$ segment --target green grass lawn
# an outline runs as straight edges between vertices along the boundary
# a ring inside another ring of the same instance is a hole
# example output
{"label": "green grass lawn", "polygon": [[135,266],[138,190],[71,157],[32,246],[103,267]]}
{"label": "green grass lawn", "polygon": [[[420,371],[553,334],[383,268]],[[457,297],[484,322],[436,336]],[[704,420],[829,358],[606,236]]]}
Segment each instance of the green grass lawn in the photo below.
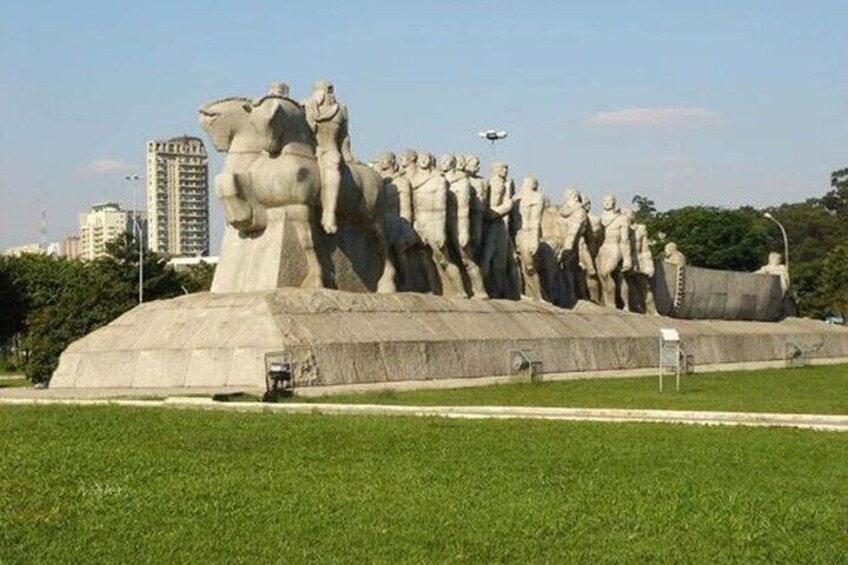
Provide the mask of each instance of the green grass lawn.
{"label": "green grass lawn", "polygon": [[29,386],[32,384],[23,376],[14,375],[10,374],[0,375],[0,389],[4,388],[23,387]]}
{"label": "green grass lawn", "polygon": [[683,562],[844,563],[848,557],[848,434],[777,429],[523,421],[475,421],[446,419],[226,413],[107,407],[1,407],[0,424],[0,562],[86,563],[327,562],[549,562]]}
{"label": "green grass lawn", "polygon": [[315,398],[309,401],[322,402],[426,405],[483,405],[638,408],[793,413],[848,414],[848,365],[795,368],[686,375],[682,377],[681,392],[674,392],[674,378],[665,380],[665,391],[659,394],[657,377],[574,380],[542,383],[514,383],[473,388],[349,394]]}

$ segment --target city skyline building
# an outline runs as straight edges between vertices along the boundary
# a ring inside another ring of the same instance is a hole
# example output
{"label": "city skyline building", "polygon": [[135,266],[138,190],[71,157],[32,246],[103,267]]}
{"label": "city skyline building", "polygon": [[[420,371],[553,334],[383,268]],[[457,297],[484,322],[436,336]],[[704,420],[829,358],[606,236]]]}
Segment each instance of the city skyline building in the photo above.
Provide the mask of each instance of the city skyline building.
{"label": "city skyline building", "polygon": [[123,209],[119,204],[111,202],[105,202],[92,205],[90,211],[79,214],[79,239],[76,257],[87,260],[93,260],[106,255],[106,244],[110,242],[131,230],[131,213]]}
{"label": "city skyline building", "polygon": [[146,160],[147,219],[148,223],[148,248],[156,252],[177,256],[205,256],[209,254],[209,240],[208,156],[203,141],[196,137],[184,135],[166,140],[154,140],[147,143]]}

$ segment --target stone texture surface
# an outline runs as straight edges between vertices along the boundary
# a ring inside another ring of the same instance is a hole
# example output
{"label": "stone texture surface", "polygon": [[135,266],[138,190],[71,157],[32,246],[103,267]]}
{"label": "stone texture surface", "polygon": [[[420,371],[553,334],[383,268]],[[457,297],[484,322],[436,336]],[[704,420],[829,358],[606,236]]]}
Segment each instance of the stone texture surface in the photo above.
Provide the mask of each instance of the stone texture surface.
{"label": "stone texture surface", "polygon": [[656,306],[661,314],[689,320],[717,320],[778,321],[784,314],[784,301],[780,276],[717,270],[677,265],[666,262],[656,272]]}
{"label": "stone texture surface", "polygon": [[276,291],[232,294],[199,294],[141,305],[103,328],[72,344],[63,354],[50,388],[265,387],[264,355],[288,350],[296,361],[295,386],[318,386],[452,378],[486,377],[507,374],[510,350],[531,348],[544,373],[652,367],[657,364],[657,335],[660,327],[676,327],[697,364],[752,362],[783,359],[787,342],[793,342],[823,358],[848,357],[848,328],[830,326],[814,320],[788,319],[778,323],[723,321],[693,321],[625,313],[581,302],[572,310],[564,310],[542,302],[498,300],[481,301],[410,293],[387,295],[354,293],[326,290],[288,289]]}

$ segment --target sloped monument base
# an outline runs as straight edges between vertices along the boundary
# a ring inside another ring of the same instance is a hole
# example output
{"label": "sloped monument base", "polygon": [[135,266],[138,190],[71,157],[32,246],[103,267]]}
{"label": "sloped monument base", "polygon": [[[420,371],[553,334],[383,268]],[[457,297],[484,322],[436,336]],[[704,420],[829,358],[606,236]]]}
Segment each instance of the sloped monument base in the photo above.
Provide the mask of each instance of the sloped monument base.
{"label": "sloped monument base", "polygon": [[290,355],[295,362],[295,387],[501,376],[509,373],[510,352],[518,349],[531,350],[543,373],[649,368],[658,365],[658,329],[666,327],[676,328],[697,365],[783,360],[790,342],[821,358],[848,358],[848,329],[810,320],[788,319],[778,323],[682,320],[617,312],[581,302],[574,310],[564,310],[542,302],[493,300],[483,301],[408,293],[389,295],[353,293],[329,290],[282,289],[277,291],[231,294],[198,294],[142,305],[73,344],[63,353],[49,388],[206,388],[265,390],[266,356]]}

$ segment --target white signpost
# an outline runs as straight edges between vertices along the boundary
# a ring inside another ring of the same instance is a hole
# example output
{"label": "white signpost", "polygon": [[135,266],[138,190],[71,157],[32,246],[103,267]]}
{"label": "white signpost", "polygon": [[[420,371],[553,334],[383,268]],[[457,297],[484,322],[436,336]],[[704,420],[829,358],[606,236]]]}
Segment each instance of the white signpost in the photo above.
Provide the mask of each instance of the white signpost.
{"label": "white signpost", "polygon": [[663,378],[666,371],[673,371],[676,379],[676,390],[680,391],[680,380],[682,353],[680,336],[676,329],[670,328],[664,328],[659,330],[659,391],[663,392]]}

